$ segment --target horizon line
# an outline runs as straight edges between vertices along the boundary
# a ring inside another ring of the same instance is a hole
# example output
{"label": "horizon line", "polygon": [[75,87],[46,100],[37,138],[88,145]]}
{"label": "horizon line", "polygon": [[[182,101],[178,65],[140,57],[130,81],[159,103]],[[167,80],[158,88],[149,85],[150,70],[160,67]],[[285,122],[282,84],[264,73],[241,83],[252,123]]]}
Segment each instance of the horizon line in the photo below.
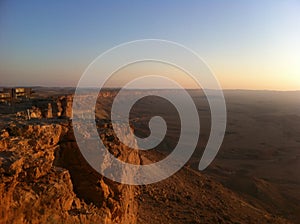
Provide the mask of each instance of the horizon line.
{"label": "horizon line", "polygon": [[[73,86],[54,86],[34,85],[2,85],[1,84],[0,89],[5,88],[20,88],[24,87],[31,88],[48,88],[57,89],[66,88],[71,89],[71,88],[75,89],[79,87]],[[225,91],[260,91],[279,92],[299,92],[300,90],[300,89],[283,90],[277,89],[261,89],[233,88],[223,88],[220,90]],[[177,88],[124,88],[122,89],[129,90],[181,90],[183,89]],[[184,90],[206,90],[217,91],[217,89],[212,89],[194,88],[188,88]],[[123,88],[121,87],[106,87],[101,89],[105,90],[118,90]],[[90,86],[86,86],[88,87],[81,87],[81,89],[98,89],[98,87]]]}

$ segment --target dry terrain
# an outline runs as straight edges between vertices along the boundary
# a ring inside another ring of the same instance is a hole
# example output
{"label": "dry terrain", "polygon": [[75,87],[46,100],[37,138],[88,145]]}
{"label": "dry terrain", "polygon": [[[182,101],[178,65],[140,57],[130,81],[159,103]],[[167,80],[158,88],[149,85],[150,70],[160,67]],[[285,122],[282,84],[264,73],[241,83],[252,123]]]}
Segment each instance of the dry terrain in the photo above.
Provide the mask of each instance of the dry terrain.
{"label": "dry terrain", "polygon": [[[70,88],[50,88],[36,87],[32,100],[17,103],[11,106],[1,103],[0,108],[0,126],[1,132],[0,143],[0,189],[1,193],[0,214],[0,223],[157,223],[300,223],[300,179],[299,175],[300,165],[300,107],[299,100],[300,92],[242,91],[224,91],[227,105],[228,120],[225,138],[219,153],[213,163],[203,172],[198,172],[197,167],[209,136],[210,124],[210,111],[205,97],[201,91],[190,91],[200,115],[201,131],[198,147],[187,165],[174,175],[161,182],[144,186],[131,186],[115,183],[101,176],[90,167],[80,153],[73,135],[70,114],[70,99],[74,90]],[[97,102],[96,115],[99,133],[109,151],[123,161],[139,164],[147,164],[160,160],[169,154],[176,145],[180,132],[180,122],[176,109],[166,100],[151,96],[137,102],[131,111],[130,122],[135,134],[141,137],[149,135],[148,122],[152,116],[163,116],[168,126],[166,137],[155,149],[141,152],[128,148],[120,143],[114,135],[110,122],[110,109],[116,90],[106,90]],[[130,90],[128,96],[140,93],[136,90]],[[27,109],[32,119],[28,120]],[[120,124],[125,133],[129,132]],[[176,90],[167,90],[179,94]]]}

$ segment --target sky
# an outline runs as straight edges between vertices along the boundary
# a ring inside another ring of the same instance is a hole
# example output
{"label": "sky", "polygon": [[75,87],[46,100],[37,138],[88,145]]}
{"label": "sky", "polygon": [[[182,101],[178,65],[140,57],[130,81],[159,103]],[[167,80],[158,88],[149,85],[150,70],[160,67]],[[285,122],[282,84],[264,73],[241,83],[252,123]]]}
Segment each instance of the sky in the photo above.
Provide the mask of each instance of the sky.
{"label": "sky", "polygon": [[192,0],[186,1],[172,0],[158,1],[160,0],[146,1],[137,0],[129,1],[117,1],[35,0],[20,1],[12,0],[0,0],[0,86],[10,85],[76,86],[85,69],[98,55],[111,48],[122,43],[139,39],[162,39],[177,42],[195,51],[209,66],[219,81],[222,88],[229,89],[300,90],[300,0],[244,0],[238,1],[226,0]]}

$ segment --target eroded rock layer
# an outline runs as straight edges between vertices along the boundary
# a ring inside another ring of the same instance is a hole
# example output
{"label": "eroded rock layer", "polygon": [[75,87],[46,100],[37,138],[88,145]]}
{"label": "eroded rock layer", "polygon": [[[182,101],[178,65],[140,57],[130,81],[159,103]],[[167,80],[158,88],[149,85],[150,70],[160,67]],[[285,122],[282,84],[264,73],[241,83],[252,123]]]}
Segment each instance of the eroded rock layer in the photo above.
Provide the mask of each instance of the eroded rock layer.
{"label": "eroded rock layer", "polygon": [[[137,208],[135,197],[138,193],[138,189],[134,186],[122,185],[108,180],[100,175],[89,166],[80,153],[73,136],[72,129],[68,121],[57,123],[46,121],[25,121],[27,122],[11,124],[1,131],[0,144],[0,217],[1,223],[135,223]],[[139,155],[128,148],[122,147],[121,154],[125,157],[130,154],[134,161],[139,164]],[[109,142],[108,136],[103,135],[104,140]]]}

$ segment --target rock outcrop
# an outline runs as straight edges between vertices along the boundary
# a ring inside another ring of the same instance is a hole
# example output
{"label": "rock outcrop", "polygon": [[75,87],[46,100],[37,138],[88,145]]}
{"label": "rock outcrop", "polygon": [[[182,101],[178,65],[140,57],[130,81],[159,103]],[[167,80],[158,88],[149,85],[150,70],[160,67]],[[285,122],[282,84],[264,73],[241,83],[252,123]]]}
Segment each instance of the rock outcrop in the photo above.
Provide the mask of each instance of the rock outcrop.
{"label": "rock outcrop", "polygon": [[54,97],[42,99],[36,100],[38,99],[33,99],[29,101],[23,102],[21,102],[14,106],[13,110],[17,110],[13,112],[15,113],[17,118],[22,119],[30,120],[33,119],[41,119],[45,118],[49,119],[54,118],[61,118],[65,119],[68,118],[72,118],[73,115],[72,110],[72,106],[73,96],[71,95],[66,95],[64,96]]}
{"label": "rock outcrop", "polygon": [[[89,166],[80,153],[73,136],[72,129],[68,121],[57,123],[46,121],[35,123],[31,121],[20,123],[9,125],[1,132],[0,145],[0,223],[136,223],[137,206],[135,197],[138,193],[138,187],[123,185],[108,180],[100,175]],[[139,164],[139,156],[130,149],[122,147],[121,154],[125,157],[130,154],[135,162]],[[103,135],[104,140],[109,141],[108,136]]]}
{"label": "rock outcrop", "polygon": [[46,118],[53,118],[52,106],[51,103],[48,103],[48,106],[46,114]]}

